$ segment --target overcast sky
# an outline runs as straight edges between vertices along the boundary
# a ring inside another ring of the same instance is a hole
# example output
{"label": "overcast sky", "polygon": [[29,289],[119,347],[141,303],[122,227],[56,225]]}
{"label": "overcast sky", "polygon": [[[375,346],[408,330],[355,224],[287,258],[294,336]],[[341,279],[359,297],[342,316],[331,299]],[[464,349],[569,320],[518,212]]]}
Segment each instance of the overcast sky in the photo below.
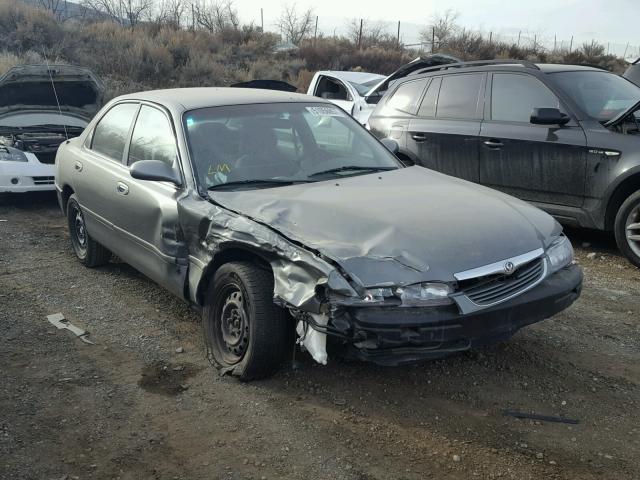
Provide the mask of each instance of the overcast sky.
{"label": "overcast sky", "polygon": [[311,6],[319,17],[319,29],[330,36],[336,28],[338,34],[348,19],[363,17],[370,20],[403,21],[402,36],[406,44],[417,40],[421,25],[427,24],[432,15],[450,8],[460,13],[458,22],[464,27],[496,34],[517,35],[519,31],[538,34],[552,42],[554,37],[569,40],[573,34],[577,43],[594,39],[602,43],[625,44],[629,42],[637,48],[640,44],[640,0],[394,0],[323,0],[319,1],[301,0],[294,1],[236,0],[235,5],[244,20],[260,24],[260,7],[264,9],[265,27],[272,30],[283,5],[295,3],[300,11]]}

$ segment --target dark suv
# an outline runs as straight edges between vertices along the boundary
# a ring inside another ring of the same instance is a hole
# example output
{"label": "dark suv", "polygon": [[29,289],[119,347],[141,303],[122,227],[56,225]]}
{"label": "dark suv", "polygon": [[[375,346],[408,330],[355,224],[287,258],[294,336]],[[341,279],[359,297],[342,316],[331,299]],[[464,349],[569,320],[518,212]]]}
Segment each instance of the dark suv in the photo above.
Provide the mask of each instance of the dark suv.
{"label": "dark suv", "polygon": [[635,266],[640,266],[640,88],[622,77],[600,69],[581,66],[538,64],[521,61],[484,61],[452,64],[418,70],[397,81],[383,96],[369,120],[370,130],[380,138],[392,138],[398,142],[400,159],[503,191],[526,200],[547,211],[564,223],[614,232],[620,250]]}

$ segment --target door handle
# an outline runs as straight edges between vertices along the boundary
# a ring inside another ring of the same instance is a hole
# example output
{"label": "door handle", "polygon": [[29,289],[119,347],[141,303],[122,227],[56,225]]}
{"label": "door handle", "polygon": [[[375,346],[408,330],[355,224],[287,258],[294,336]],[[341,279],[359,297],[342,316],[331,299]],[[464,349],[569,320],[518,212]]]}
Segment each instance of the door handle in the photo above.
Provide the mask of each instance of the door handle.
{"label": "door handle", "polygon": [[419,142],[425,141],[427,138],[425,134],[417,133],[413,133],[412,135],[411,133],[411,138],[416,141]]}
{"label": "door handle", "polygon": [[117,182],[116,187],[116,191],[117,193],[122,195],[126,195],[129,193],[129,189],[128,185],[122,182]]}
{"label": "door handle", "polygon": [[76,161],[74,165],[74,169],[79,172],[82,171],[83,167],[83,164],[81,163],[82,162]]}
{"label": "door handle", "polygon": [[492,139],[483,142],[486,147],[493,149],[499,149],[504,146],[504,144],[498,140]]}

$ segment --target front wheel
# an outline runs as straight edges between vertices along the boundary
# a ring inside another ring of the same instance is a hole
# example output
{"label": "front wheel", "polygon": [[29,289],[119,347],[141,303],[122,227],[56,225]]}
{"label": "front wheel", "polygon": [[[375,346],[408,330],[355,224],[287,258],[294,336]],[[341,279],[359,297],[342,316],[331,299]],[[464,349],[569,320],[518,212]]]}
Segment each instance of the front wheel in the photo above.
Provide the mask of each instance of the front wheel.
{"label": "front wheel", "polygon": [[67,216],[69,232],[74,251],[79,261],[84,265],[88,267],[96,267],[108,263],[111,257],[111,252],[106,248],[91,238],[86,229],[84,215],[74,193],[69,199],[67,205]]}
{"label": "front wheel", "polygon": [[203,311],[203,326],[206,343],[210,359],[222,373],[229,373],[244,381],[254,380],[270,376],[282,363],[289,351],[290,325],[286,312],[273,304],[273,276],[271,272],[252,263],[246,262],[231,262],[221,266],[215,273],[208,290]]}
{"label": "front wheel", "polygon": [[617,245],[626,258],[637,267],[640,267],[640,189],[627,198],[618,211],[616,216],[614,228]]}

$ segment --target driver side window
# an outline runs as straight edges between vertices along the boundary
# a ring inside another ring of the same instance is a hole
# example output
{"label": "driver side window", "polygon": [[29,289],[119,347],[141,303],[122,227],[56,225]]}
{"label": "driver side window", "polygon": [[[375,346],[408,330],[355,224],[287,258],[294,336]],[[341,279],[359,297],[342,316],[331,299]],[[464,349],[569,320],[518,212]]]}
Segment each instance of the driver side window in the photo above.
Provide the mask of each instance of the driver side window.
{"label": "driver side window", "polygon": [[155,108],[143,105],[140,110],[133,132],[128,158],[128,166],[136,162],[142,160],[158,160],[172,166],[177,156],[174,134],[167,118],[161,111]]}
{"label": "driver side window", "polygon": [[351,97],[345,85],[338,81],[327,77],[322,77],[319,82],[314,95],[329,100],[339,100],[352,101]]}

